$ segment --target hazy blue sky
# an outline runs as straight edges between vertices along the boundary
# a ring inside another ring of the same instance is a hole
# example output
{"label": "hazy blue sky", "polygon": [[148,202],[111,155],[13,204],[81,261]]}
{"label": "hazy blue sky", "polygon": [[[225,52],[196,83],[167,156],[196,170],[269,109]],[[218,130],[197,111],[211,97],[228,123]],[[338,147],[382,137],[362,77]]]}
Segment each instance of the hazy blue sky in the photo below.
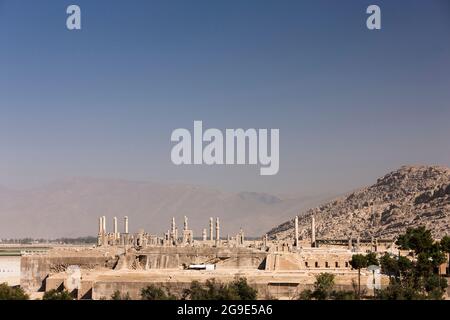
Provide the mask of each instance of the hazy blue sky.
{"label": "hazy blue sky", "polygon": [[[44,0],[40,1],[0,0],[0,185],[12,187],[28,187],[71,176],[108,177],[203,184],[225,189],[314,194],[327,191],[341,192],[373,182],[379,176],[404,164],[450,164],[450,1],[310,1],[208,0],[158,1]],[[174,166],[170,160],[170,134],[175,128],[185,127],[191,129],[194,120],[203,120],[205,127],[223,128],[280,128],[280,173],[275,176],[259,176],[259,166],[238,167]],[[382,31],[370,31],[365,28],[366,7],[376,3],[382,8]],[[73,3],[80,5],[82,12],[82,30],[74,32],[66,29],[66,7]]]}

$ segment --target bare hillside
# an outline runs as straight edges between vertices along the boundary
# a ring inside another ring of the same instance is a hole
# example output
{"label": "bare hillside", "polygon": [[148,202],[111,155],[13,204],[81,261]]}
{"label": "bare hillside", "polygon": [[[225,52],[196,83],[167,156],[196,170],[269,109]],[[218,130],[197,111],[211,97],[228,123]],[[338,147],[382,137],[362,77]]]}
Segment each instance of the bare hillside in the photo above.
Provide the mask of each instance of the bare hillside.
{"label": "bare hillside", "polygon": [[[398,170],[390,173],[379,179],[374,185],[364,188],[316,208],[307,211],[299,218],[300,236],[305,237],[309,236],[310,228],[310,215],[314,213],[317,227],[316,233],[319,238],[339,238],[353,236],[369,237],[373,236],[389,238],[394,237],[403,232],[409,227],[424,225],[433,231],[434,236],[439,237],[450,233],[450,169],[446,167],[432,166],[404,166]],[[277,236],[282,240],[293,236],[293,219],[270,230],[269,235],[273,237]]]}

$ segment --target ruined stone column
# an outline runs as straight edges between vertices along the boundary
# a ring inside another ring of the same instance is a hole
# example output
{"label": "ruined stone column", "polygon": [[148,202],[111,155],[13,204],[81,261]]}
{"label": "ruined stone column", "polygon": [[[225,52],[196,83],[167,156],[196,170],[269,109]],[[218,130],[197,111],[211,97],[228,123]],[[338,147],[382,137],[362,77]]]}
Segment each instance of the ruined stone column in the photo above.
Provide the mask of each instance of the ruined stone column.
{"label": "ruined stone column", "polygon": [[184,216],[184,230],[188,230],[188,220],[187,216]]}
{"label": "ruined stone column", "polygon": [[100,236],[103,232],[103,221],[102,217],[99,217],[99,229],[98,233]]}
{"label": "ruined stone column", "polygon": [[296,216],[295,219],[294,224],[295,222],[295,233],[294,237],[295,235],[294,243],[295,247],[296,247],[300,246],[298,244],[299,233],[298,220],[298,216]]}
{"label": "ruined stone column", "polygon": [[124,233],[127,234],[129,233],[129,227],[128,220],[128,216],[125,216],[124,219]]}
{"label": "ruined stone column", "polygon": [[175,217],[172,218],[171,229],[171,236],[173,240],[175,239],[176,225],[175,221]]}
{"label": "ruined stone column", "polygon": [[360,249],[360,237],[358,234],[356,245],[356,250],[359,251]]}
{"label": "ruined stone column", "polygon": [[216,245],[217,247],[220,243],[220,222],[218,216],[216,219]]}
{"label": "ruined stone column", "polygon": [[311,247],[315,247],[316,246],[316,242],[315,225],[315,218],[313,213],[311,221]]}
{"label": "ruined stone column", "polygon": [[214,218],[210,217],[210,224],[209,222],[210,228],[210,240],[212,241],[214,239],[213,234],[213,219]]}
{"label": "ruined stone column", "polygon": [[353,249],[353,243],[352,238],[349,238],[348,243],[348,249],[351,250]]}
{"label": "ruined stone column", "polygon": [[106,217],[104,216],[102,217],[103,223],[103,233],[106,233]]}
{"label": "ruined stone column", "polygon": [[103,224],[103,217],[99,217],[99,231],[97,241],[97,245],[102,247],[104,239]]}
{"label": "ruined stone column", "polygon": [[207,240],[207,231],[205,227],[203,230],[202,237],[204,242],[205,241]]}
{"label": "ruined stone column", "polygon": [[118,232],[117,225],[117,217],[114,217],[113,220],[113,226],[114,238],[117,239]]}

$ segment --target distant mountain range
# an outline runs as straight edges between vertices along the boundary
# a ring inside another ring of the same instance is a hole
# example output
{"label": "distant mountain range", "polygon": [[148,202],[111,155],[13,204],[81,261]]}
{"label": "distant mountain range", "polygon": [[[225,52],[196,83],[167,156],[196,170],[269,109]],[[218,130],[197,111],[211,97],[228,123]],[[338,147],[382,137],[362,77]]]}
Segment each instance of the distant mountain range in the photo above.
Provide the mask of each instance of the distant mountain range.
{"label": "distant mountain range", "polygon": [[201,236],[202,228],[208,228],[209,217],[220,217],[222,235],[235,235],[241,226],[248,236],[261,236],[269,230],[269,236],[284,239],[293,237],[293,217],[299,213],[300,236],[309,237],[309,217],[313,212],[316,218],[317,236],[322,238],[362,237],[394,237],[410,226],[425,225],[438,237],[450,233],[450,168],[433,166],[405,166],[386,175],[374,184],[333,200],[336,195],[303,196],[282,196],[253,192],[227,192],[200,186],[107,179],[75,178],[57,182],[38,188],[19,191],[0,187],[0,238],[18,238],[27,237],[42,238],[75,237],[97,234],[97,218],[102,215],[107,216],[107,229],[112,230],[112,217],[117,216],[119,220],[119,232],[123,229],[122,217],[129,216],[131,233],[143,229],[147,232],[161,235],[169,229],[172,216],[176,217],[178,227],[182,228],[183,215],[188,216],[190,228],[194,229],[194,236]]}
{"label": "distant mountain range", "polygon": [[117,216],[119,220],[119,232],[123,229],[123,217],[128,215],[130,223],[130,231],[134,232],[141,228],[148,232],[161,235],[168,230],[172,216],[176,216],[178,227],[182,228],[183,215],[188,216],[190,226],[194,231],[194,236],[201,236],[202,229],[208,227],[209,217],[221,217],[221,235],[235,235],[241,226],[247,235],[259,236],[275,225],[290,218],[297,213],[330,199],[329,195],[309,197],[282,197],[263,193],[249,192],[232,193],[199,186],[166,184],[120,180],[81,178],[75,178],[54,183],[30,190],[18,191],[0,187],[0,238],[34,237],[38,238],[75,237],[97,234],[97,218],[102,215],[107,216],[107,229],[112,230],[112,217]]}
{"label": "distant mountain range", "polygon": [[[367,238],[374,237],[392,238],[403,232],[409,227],[415,227],[423,225],[430,229],[435,237],[439,238],[445,235],[450,235],[450,169],[446,167],[434,166],[404,166],[398,170],[390,173],[381,178],[373,185],[351,193],[343,197],[338,198],[317,208],[306,211],[299,217],[299,229],[301,237],[306,238],[310,236],[310,218],[313,213],[316,221],[316,233],[318,238],[344,238],[361,236]],[[293,217],[289,220],[268,232],[272,238],[287,239],[293,239],[294,229]]]}

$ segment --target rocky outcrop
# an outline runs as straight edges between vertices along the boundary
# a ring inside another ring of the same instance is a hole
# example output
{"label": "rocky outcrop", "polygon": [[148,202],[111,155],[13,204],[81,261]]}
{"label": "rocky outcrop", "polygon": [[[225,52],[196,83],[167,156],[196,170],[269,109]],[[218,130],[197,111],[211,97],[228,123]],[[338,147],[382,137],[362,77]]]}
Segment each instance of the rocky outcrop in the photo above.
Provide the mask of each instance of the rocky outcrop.
{"label": "rocky outcrop", "polygon": [[[300,237],[307,238],[310,234],[310,216],[314,213],[316,221],[316,234],[318,238],[326,238],[367,237],[375,237],[392,238],[403,232],[409,227],[423,225],[432,230],[434,236],[438,238],[450,233],[450,169],[446,167],[434,166],[404,166],[398,170],[390,173],[379,179],[374,185],[364,188],[316,208],[304,212],[299,218]],[[285,239],[293,237],[294,227],[293,219],[269,231],[269,236],[273,238]]]}

